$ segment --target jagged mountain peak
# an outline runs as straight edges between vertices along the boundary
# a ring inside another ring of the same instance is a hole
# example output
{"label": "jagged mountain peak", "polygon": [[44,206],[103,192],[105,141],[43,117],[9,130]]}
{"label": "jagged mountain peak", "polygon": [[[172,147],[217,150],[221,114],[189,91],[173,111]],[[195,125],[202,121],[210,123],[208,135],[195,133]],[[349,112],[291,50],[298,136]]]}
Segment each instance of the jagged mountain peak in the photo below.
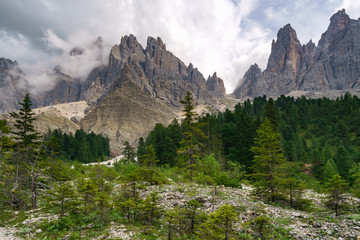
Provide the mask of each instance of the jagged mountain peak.
{"label": "jagged mountain peak", "polygon": [[328,29],[323,33],[317,47],[311,40],[306,44],[302,46],[297,38],[295,30],[288,24],[283,27],[278,31],[277,40],[273,40],[271,52],[266,70],[261,72],[255,66],[251,66],[242,79],[243,81],[242,85],[233,92],[236,97],[243,97],[250,96],[252,97],[265,95],[274,97],[294,91],[299,90],[303,91],[340,90],[356,88],[360,88],[360,20],[352,20],[346,13],[344,8],[333,15],[330,19],[330,23]]}
{"label": "jagged mountain peak", "polygon": [[298,70],[299,66],[301,60],[300,57],[302,50],[302,48],[295,31],[289,23],[282,28],[278,32],[277,36],[277,40],[272,43],[271,55],[270,55],[267,67],[267,71],[277,73],[286,71],[290,71],[296,74]]}
{"label": "jagged mountain peak", "polygon": [[216,72],[214,72],[214,73],[211,77],[210,74],[206,82],[206,84],[207,90],[212,92],[216,95],[215,96],[221,97],[224,96],[226,92],[225,90],[224,83],[222,79],[218,77]]}
{"label": "jagged mountain peak", "polygon": [[346,12],[345,9],[341,9],[343,10],[340,10],[336,13],[330,18],[330,24],[329,28],[341,29],[345,27],[346,25],[350,23],[350,19],[351,20],[349,16]]}
{"label": "jagged mountain peak", "polygon": [[0,69],[4,70],[8,70],[16,66],[17,68],[18,64],[17,61],[12,61],[11,59],[7,59],[3,57],[1,57],[0,60]]}
{"label": "jagged mountain peak", "polygon": [[151,52],[149,53],[153,52],[153,50],[157,49],[166,50],[166,43],[165,45],[160,37],[154,38],[149,36],[147,39],[147,42],[146,51]]}
{"label": "jagged mountain peak", "polygon": [[309,49],[313,49],[317,47],[316,46],[314,42],[313,42],[311,38],[308,43],[303,46],[305,46]]}

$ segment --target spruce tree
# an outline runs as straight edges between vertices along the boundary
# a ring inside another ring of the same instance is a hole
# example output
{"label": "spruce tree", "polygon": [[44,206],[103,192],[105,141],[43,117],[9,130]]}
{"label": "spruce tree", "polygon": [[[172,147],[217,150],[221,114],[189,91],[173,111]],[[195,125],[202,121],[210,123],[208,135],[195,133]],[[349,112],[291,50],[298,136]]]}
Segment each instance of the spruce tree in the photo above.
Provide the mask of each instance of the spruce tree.
{"label": "spruce tree", "polygon": [[27,93],[25,97],[24,96],[23,102],[19,102],[19,103],[21,107],[18,113],[14,112],[10,113],[11,117],[15,119],[15,123],[14,125],[15,129],[16,130],[11,132],[15,135],[15,139],[18,140],[19,144],[23,147],[29,146],[35,143],[40,139],[40,135],[35,129],[33,123],[36,119],[35,116],[34,118],[35,113],[33,113],[31,108],[32,104],[29,93],[28,95]]}
{"label": "spruce tree", "polygon": [[334,175],[339,174],[336,163],[334,161],[332,158],[329,158],[324,167],[323,172],[323,180],[327,181],[331,179]]}
{"label": "spruce tree", "polygon": [[180,101],[183,106],[183,110],[185,118],[183,122],[183,135],[182,139],[180,143],[180,147],[178,150],[178,154],[180,158],[180,164],[185,165],[189,171],[190,175],[190,180],[192,180],[194,175],[194,171],[196,164],[196,162],[199,157],[200,151],[199,153],[200,147],[199,138],[205,138],[205,136],[202,132],[196,125],[194,121],[196,117],[196,113],[194,111],[194,106],[192,94],[188,91],[185,96],[184,100]]}
{"label": "spruce tree", "polygon": [[143,156],[144,155],[146,154],[146,148],[145,144],[144,139],[143,137],[140,137],[138,143],[137,151],[136,153],[139,164],[140,163],[141,165]]}
{"label": "spruce tree", "polygon": [[344,195],[347,189],[349,184],[344,180],[342,179],[340,175],[337,174],[332,177],[325,185],[326,192],[328,193],[327,200],[328,207],[334,210],[336,214],[336,216],[339,216],[340,212],[340,207],[341,205],[344,201]]}
{"label": "spruce tree", "polygon": [[[33,124],[36,119],[31,109],[32,103],[30,99],[30,95],[27,93],[22,102],[19,102],[20,108],[18,113],[14,112],[10,113],[11,117],[15,119],[15,125],[14,123],[15,130],[10,133],[15,134],[17,153],[15,157],[15,169],[16,173],[14,184],[12,191],[13,196],[12,197],[17,206],[19,203],[24,201],[18,192],[23,192],[24,189],[18,189],[21,185],[31,192],[32,208],[36,208],[37,206],[36,202],[37,196],[37,179],[38,175],[37,168],[37,162],[41,153],[39,145],[41,136],[35,129]],[[31,185],[28,184],[28,178],[31,178]]]}
{"label": "spruce tree", "polygon": [[135,157],[136,155],[133,148],[130,144],[129,141],[126,141],[123,143],[124,145],[122,154],[124,155],[124,159],[127,164],[134,163],[135,161]]}
{"label": "spruce tree", "polygon": [[[148,171],[144,171],[144,174],[147,175],[148,175],[148,179],[147,179],[152,185],[153,181],[154,174],[156,174],[156,172],[154,168],[156,163],[159,162],[154,148],[151,144],[147,147],[146,152],[146,153],[147,154],[143,155],[143,163],[148,169]],[[142,176],[144,177],[146,176]]]}
{"label": "spruce tree", "polygon": [[227,204],[219,207],[219,209],[212,213],[210,215],[208,220],[199,226],[198,230],[196,233],[199,239],[223,239],[225,240],[234,239],[234,231],[233,226],[237,215],[235,210],[233,206]]}
{"label": "spruce tree", "polygon": [[340,175],[343,179],[348,179],[349,175],[348,177],[349,169],[351,168],[352,162],[351,157],[350,159],[349,153],[343,145],[339,145],[336,153],[334,157],[335,162]]}
{"label": "spruce tree", "polygon": [[255,140],[254,145],[251,149],[254,155],[253,164],[253,173],[250,175],[255,182],[254,184],[255,188],[255,194],[268,200],[273,203],[281,194],[280,190],[282,185],[285,178],[285,174],[286,160],[283,155],[278,133],[274,132],[274,128],[270,121],[266,117],[262,125],[257,130],[258,137]]}

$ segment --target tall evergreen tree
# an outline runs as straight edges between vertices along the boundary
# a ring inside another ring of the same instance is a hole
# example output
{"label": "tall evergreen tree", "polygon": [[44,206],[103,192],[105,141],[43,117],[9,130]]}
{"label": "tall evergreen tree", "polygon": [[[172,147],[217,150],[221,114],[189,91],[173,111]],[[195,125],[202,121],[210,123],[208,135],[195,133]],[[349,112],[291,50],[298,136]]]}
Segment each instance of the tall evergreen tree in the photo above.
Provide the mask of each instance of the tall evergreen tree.
{"label": "tall evergreen tree", "polygon": [[21,147],[29,146],[32,144],[36,143],[40,138],[40,134],[35,130],[33,123],[36,119],[35,116],[34,118],[35,113],[33,113],[31,108],[32,104],[29,93],[28,95],[27,93],[23,100],[23,102],[19,102],[19,103],[21,107],[18,113],[14,112],[10,113],[11,117],[13,117],[14,118],[16,123],[14,125],[15,129],[16,130],[11,132],[15,135],[15,139],[23,146]]}
{"label": "tall evergreen tree", "polygon": [[[17,154],[15,157],[15,161],[16,175],[14,185],[12,192],[14,202],[22,202],[23,200],[19,194],[19,186],[22,185],[31,192],[32,209],[37,207],[36,201],[37,197],[37,178],[38,174],[37,169],[37,162],[40,155],[39,140],[41,137],[39,133],[35,129],[33,123],[36,119],[31,109],[32,103],[30,99],[30,95],[27,93],[22,102],[19,102],[20,108],[18,113],[14,112],[10,113],[11,117],[15,119],[15,125],[14,123],[15,130],[11,132],[14,134],[17,141],[15,145],[17,149]],[[28,184],[28,178],[31,178],[31,185]]]}
{"label": "tall evergreen tree", "polygon": [[339,145],[336,153],[334,157],[335,162],[340,175],[343,179],[348,179],[349,170],[352,164],[352,162],[348,152],[346,149],[343,145]]}
{"label": "tall evergreen tree", "polygon": [[329,158],[324,167],[323,172],[323,180],[327,181],[331,179],[334,175],[339,174],[337,167],[337,166],[332,158]]}
{"label": "tall evergreen tree", "polygon": [[140,137],[138,141],[137,152],[136,151],[137,158],[139,163],[142,163],[142,159],[143,157],[146,153],[146,149],[145,142],[143,137]]}
{"label": "tall evergreen tree", "polygon": [[329,195],[327,197],[327,202],[329,207],[335,211],[337,217],[340,213],[340,207],[344,200],[344,194],[346,190],[348,187],[348,183],[344,180],[342,179],[340,175],[336,174],[338,175],[334,175],[325,185],[325,188]]}
{"label": "tall evergreen tree", "polygon": [[285,178],[286,164],[286,160],[283,155],[278,133],[274,131],[272,123],[266,117],[264,121],[257,131],[258,136],[259,137],[255,138],[254,145],[251,149],[254,155],[253,166],[253,173],[249,175],[254,179],[255,190],[255,194],[272,202],[273,202],[281,195],[280,191],[282,183]]}
{"label": "tall evergreen tree", "polygon": [[199,154],[200,147],[199,138],[204,138],[204,135],[200,129],[196,125],[194,122],[196,115],[194,111],[194,104],[192,94],[188,91],[185,96],[184,100],[180,101],[183,106],[183,110],[185,118],[183,122],[183,135],[182,139],[180,143],[180,149],[178,149],[178,154],[182,160],[180,160],[181,164],[186,165],[186,167],[189,171],[190,175],[190,180],[192,180],[194,175],[194,171],[197,159],[200,157]]}
{"label": "tall evergreen tree", "polygon": [[133,148],[128,141],[126,141],[123,143],[124,145],[122,154],[124,155],[124,160],[125,160],[127,164],[135,162],[135,157],[136,155]]}

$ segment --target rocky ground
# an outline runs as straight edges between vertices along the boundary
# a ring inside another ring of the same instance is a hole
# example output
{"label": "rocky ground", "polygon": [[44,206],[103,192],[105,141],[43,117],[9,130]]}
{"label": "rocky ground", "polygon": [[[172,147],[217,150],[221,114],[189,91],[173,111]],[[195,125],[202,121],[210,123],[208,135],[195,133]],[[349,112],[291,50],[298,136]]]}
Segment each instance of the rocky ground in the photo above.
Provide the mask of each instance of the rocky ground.
{"label": "rocky ground", "polygon": [[147,191],[143,192],[143,196],[147,195],[149,192],[154,191],[158,192],[160,196],[160,204],[166,209],[184,205],[187,201],[194,198],[204,203],[203,208],[204,212],[210,212],[214,211],[224,204],[229,204],[241,210],[240,211],[237,222],[234,229],[239,232],[244,231],[244,224],[261,215],[269,216],[272,220],[272,226],[276,227],[283,228],[289,231],[291,236],[296,239],[360,239],[360,220],[359,215],[350,215],[337,217],[331,212],[324,211],[322,204],[323,195],[314,192],[309,190],[305,192],[304,197],[314,201],[317,210],[311,213],[303,211],[288,209],[277,206],[266,204],[258,200],[254,200],[251,196],[251,187],[244,185],[242,189],[219,187],[216,189],[217,195],[214,194],[215,188],[203,187],[195,184],[191,185],[187,184],[173,184],[175,185],[156,186],[150,187]]}
{"label": "rocky ground", "polygon": [[[314,204],[314,208],[312,212],[301,211],[263,203],[262,201],[255,199],[251,196],[251,187],[247,185],[242,185],[242,189],[219,186],[216,188],[209,186],[204,186],[192,183],[172,183],[170,179],[170,184],[159,186],[149,186],[139,194],[143,199],[152,192],[156,192],[159,197],[159,205],[164,209],[171,209],[177,206],[184,206],[189,200],[194,199],[203,204],[201,210],[208,213],[215,211],[221,206],[225,204],[229,204],[235,207],[238,211],[238,215],[234,226],[234,230],[240,233],[244,232],[252,234],[255,229],[247,227],[249,222],[253,221],[257,216],[265,215],[270,218],[269,227],[275,231],[285,231],[291,239],[360,239],[360,214],[349,214],[336,217],[334,213],[325,209],[322,200],[324,196],[313,191],[307,190],[303,196],[308,199],[312,200]],[[42,214],[40,210],[35,211],[31,210],[27,212],[28,218],[22,222],[6,228],[0,228],[0,239],[8,240],[13,239],[20,239],[14,235],[21,228],[23,232],[26,228],[26,239],[34,239],[42,230],[36,226],[40,221],[47,221],[56,219],[56,215]],[[130,230],[123,224],[112,222],[107,230],[103,233],[91,239],[136,239],[136,233]],[[119,191],[122,186],[121,184],[114,187],[114,192]],[[355,205],[359,204],[359,199],[355,199]],[[91,225],[87,228],[91,229]]]}
{"label": "rocky ground", "polygon": [[13,235],[18,231],[14,228],[6,227],[0,227],[0,239],[3,240],[19,240],[22,238],[19,238]]}

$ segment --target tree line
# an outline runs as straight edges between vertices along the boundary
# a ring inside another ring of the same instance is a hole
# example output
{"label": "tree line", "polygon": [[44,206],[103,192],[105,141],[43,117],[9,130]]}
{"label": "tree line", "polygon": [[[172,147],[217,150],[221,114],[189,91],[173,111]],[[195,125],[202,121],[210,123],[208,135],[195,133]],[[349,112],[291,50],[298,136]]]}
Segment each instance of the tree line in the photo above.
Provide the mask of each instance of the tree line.
{"label": "tree line", "polygon": [[74,161],[78,161],[82,163],[86,163],[95,162],[100,158],[101,161],[110,156],[110,150],[109,139],[106,137],[104,137],[100,134],[96,134],[92,132],[88,134],[81,129],[77,130],[74,135],[71,133],[63,133],[61,129],[57,129],[53,130],[49,130],[43,139],[46,141],[56,141],[57,143],[56,149],[50,149],[57,151],[64,159]]}

